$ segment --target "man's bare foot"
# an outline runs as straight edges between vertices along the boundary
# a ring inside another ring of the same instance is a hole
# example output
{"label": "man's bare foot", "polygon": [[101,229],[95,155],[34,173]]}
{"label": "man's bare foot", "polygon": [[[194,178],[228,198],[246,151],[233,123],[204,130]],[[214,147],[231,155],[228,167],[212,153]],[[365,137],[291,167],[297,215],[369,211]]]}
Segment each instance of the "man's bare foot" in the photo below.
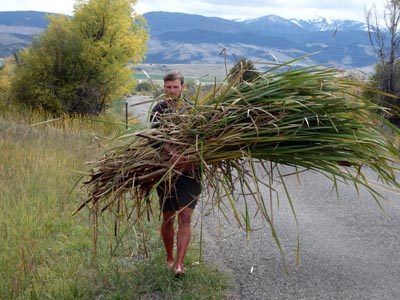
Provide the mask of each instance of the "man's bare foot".
{"label": "man's bare foot", "polygon": [[174,270],[175,276],[176,278],[180,278],[184,276],[185,274],[183,270],[183,267],[179,266],[176,266]]}
{"label": "man's bare foot", "polygon": [[173,260],[172,262],[168,261],[166,263],[166,267],[168,270],[172,270],[174,264]]}

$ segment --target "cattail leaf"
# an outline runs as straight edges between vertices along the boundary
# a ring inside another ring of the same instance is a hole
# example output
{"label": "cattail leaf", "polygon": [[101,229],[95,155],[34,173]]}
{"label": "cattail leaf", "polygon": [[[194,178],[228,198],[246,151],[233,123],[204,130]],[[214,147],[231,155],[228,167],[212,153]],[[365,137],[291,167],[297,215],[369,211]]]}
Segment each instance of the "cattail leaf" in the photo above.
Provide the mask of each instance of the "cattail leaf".
{"label": "cattail leaf", "polygon": [[[369,182],[363,171],[369,169],[375,172],[384,184],[400,187],[398,179],[400,151],[394,144],[391,137],[383,128],[388,128],[398,135],[400,131],[382,116],[397,112],[363,98],[362,91],[368,88],[361,83],[346,79],[340,70],[318,66],[295,68],[286,63],[262,72],[251,82],[240,81],[238,77],[215,86],[213,92],[201,99],[195,99],[195,105],[184,111],[175,111],[161,116],[160,127],[142,126],[140,130],[130,130],[115,139],[116,146],[104,153],[103,157],[90,163],[89,177],[82,186],[88,196],[74,213],[86,206],[96,207],[101,204],[104,211],[113,211],[117,206],[112,203],[128,199],[138,203],[160,184],[173,185],[174,179],[181,174],[181,170],[170,162],[170,157],[163,152],[163,145],[168,144],[173,147],[191,163],[200,167],[205,189],[209,187],[215,191],[211,194],[218,198],[213,201],[226,219],[230,221],[229,215],[246,229],[251,230],[251,218],[248,201],[254,201],[262,217],[266,220],[281,253],[283,252],[273,225],[272,206],[268,206],[257,185],[264,184],[262,177],[269,176],[268,188],[272,189],[273,170],[283,166],[295,167],[297,177],[303,170],[311,170],[330,178],[338,194],[338,182],[352,183],[357,191],[360,185],[369,191],[379,207],[383,209],[379,200],[382,196]],[[297,223],[295,209],[287,187],[283,184],[292,211]],[[244,212],[240,212],[236,205],[237,201],[244,201]],[[278,179],[284,183],[284,176],[278,171]],[[264,162],[269,162],[271,167],[267,168]],[[244,197],[234,196],[238,193]]]}

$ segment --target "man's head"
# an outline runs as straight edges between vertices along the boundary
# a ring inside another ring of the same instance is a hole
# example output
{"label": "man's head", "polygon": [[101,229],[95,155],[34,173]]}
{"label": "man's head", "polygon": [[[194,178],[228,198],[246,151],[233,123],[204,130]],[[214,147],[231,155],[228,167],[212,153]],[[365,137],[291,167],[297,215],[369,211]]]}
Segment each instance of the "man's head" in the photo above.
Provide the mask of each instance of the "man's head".
{"label": "man's head", "polygon": [[181,97],[182,91],[184,90],[185,86],[184,81],[184,77],[181,72],[180,72],[176,70],[169,72],[165,74],[164,79],[164,92],[167,94],[172,95],[177,97]]}

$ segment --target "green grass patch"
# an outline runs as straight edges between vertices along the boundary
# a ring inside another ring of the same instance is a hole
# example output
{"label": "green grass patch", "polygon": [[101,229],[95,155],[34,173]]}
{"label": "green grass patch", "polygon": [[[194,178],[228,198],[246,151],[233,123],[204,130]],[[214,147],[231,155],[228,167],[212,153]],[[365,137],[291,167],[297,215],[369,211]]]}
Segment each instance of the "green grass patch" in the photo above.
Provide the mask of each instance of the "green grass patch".
{"label": "green grass patch", "polygon": [[[0,291],[1,299],[223,299],[228,279],[211,266],[199,265],[192,266],[198,259],[198,255],[194,249],[199,245],[192,246],[187,257],[188,275],[181,280],[176,280],[170,272],[165,269],[163,248],[158,233],[159,222],[157,217],[139,228],[127,223],[127,232],[118,244],[108,226],[100,226],[100,234],[97,246],[97,257],[93,257],[93,237],[91,217],[89,210],[83,210],[73,218],[71,214],[81,200],[80,190],[72,188],[80,176],[79,171],[85,170],[85,161],[95,158],[97,153],[101,153],[101,140],[98,136],[110,136],[119,130],[107,124],[99,123],[92,120],[79,120],[67,117],[32,127],[30,124],[43,122],[46,118],[36,114],[22,115],[15,112],[10,114],[3,111],[0,115],[0,216]],[[107,224],[111,220],[103,220]],[[143,236],[147,242],[143,244]]]}

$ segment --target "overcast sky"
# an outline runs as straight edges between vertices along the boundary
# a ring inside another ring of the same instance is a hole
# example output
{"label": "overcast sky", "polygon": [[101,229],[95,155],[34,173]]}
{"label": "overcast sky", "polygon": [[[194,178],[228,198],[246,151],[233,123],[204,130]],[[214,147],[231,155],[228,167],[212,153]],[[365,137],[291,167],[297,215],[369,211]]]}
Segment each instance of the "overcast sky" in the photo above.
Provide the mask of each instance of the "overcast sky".
{"label": "overcast sky", "polygon": [[[159,11],[180,12],[220,17],[228,19],[243,19],[252,18],[274,14],[286,18],[310,19],[317,16],[335,19],[347,19],[365,21],[365,9],[370,7],[374,2],[378,8],[382,8],[386,0],[249,0],[245,1],[223,0],[146,0],[138,0],[135,8],[137,12],[142,14],[150,11]],[[0,11],[27,10],[31,10],[60,13],[72,15],[74,0],[2,0],[0,3]]]}

